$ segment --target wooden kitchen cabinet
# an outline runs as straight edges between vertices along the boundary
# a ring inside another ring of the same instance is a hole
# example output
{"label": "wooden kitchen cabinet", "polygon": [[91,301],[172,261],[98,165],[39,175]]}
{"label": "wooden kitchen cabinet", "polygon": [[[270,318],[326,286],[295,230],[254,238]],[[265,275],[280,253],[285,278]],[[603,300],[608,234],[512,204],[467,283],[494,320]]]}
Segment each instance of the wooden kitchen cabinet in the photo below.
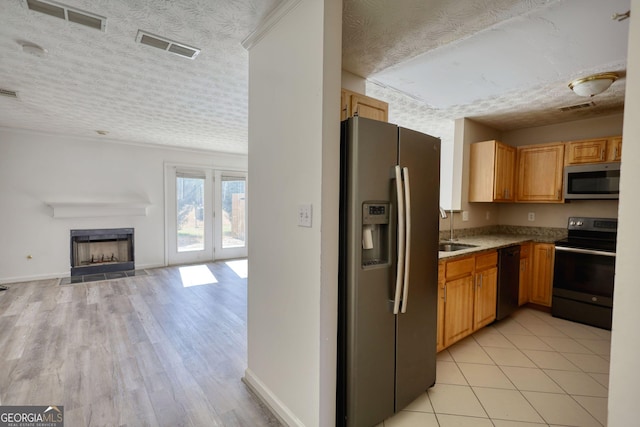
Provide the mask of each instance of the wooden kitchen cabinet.
{"label": "wooden kitchen cabinet", "polygon": [[563,179],[564,155],[565,143],[554,143],[517,147],[517,181],[516,200],[520,202],[554,202],[558,203],[563,202],[562,187]]}
{"label": "wooden kitchen cabinet", "polygon": [[441,260],[439,264],[438,291],[438,301],[437,352],[442,350],[495,320],[496,312],[497,270],[497,250],[476,255],[471,255],[449,261]]}
{"label": "wooden kitchen cabinet", "polygon": [[608,139],[607,144],[607,149],[606,162],[612,162],[621,161],[622,147],[622,139],[621,135],[616,137],[612,137]]}
{"label": "wooden kitchen cabinet", "polygon": [[520,255],[519,286],[519,297],[518,302],[520,306],[529,302],[529,294],[531,279],[531,243],[521,244]]}
{"label": "wooden kitchen cabinet", "polygon": [[443,337],[443,341],[444,347],[447,347],[472,333],[473,329],[474,280],[474,275],[475,256],[470,256],[461,259],[447,262],[446,266],[444,292]]}
{"label": "wooden kitchen cabinet", "polygon": [[473,329],[475,331],[489,324],[494,321],[496,317],[497,285],[498,271],[497,267],[498,255],[496,251],[485,254],[476,256],[475,269],[474,322]]}
{"label": "wooden kitchen cabinet", "polygon": [[603,162],[606,160],[607,146],[607,141],[606,137],[601,139],[595,139],[566,142],[566,165]]}
{"label": "wooden kitchen cabinet", "polygon": [[472,143],[470,149],[469,202],[513,202],[515,197],[514,191],[516,156],[516,149],[512,147],[495,140]]}
{"label": "wooden kitchen cabinet", "polygon": [[444,318],[445,300],[444,296],[445,282],[445,261],[440,259],[438,266],[438,294],[437,317],[437,352],[441,351],[444,347]]}
{"label": "wooden kitchen cabinet", "polygon": [[622,137],[616,136],[614,137],[592,139],[576,141],[571,141],[566,143],[566,165],[621,161]]}
{"label": "wooden kitchen cabinet", "polygon": [[344,120],[355,115],[362,117],[388,122],[388,103],[344,89],[341,90],[341,120]]}
{"label": "wooden kitchen cabinet", "polygon": [[550,243],[534,243],[532,246],[532,260],[531,283],[530,289],[529,302],[550,307],[551,303],[553,279],[553,273],[555,250],[554,244]]}

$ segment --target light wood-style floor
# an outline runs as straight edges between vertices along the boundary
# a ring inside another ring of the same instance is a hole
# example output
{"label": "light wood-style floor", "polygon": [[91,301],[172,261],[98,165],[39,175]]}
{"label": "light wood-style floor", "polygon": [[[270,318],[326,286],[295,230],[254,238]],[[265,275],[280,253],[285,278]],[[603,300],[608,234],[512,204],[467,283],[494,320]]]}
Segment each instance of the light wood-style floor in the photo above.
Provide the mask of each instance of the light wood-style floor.
{"label": "light wood-style floor", "polygon": [[240,278],[224,261],[205,265],[218,283],[188,286],[198,281],[184,282],[179,267],[148,270],[149,275],[89,283],[59,285],[59,280],[48,280],[11,284],[9,290],[0,292],[0,405],[65,405],[65,426],[280,426],[278,422],[241,381],[246,365],[246,279]]}

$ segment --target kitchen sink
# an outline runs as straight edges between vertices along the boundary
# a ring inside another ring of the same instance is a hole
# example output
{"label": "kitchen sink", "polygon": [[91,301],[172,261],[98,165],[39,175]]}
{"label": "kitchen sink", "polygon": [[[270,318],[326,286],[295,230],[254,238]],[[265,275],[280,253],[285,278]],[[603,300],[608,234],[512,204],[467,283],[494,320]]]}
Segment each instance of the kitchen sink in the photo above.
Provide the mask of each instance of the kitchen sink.
{"label": "kitchen sink", "polygon": [[437,250],[444,252],[451,252],[466,249],[477,247],[476,245],[465,244],[459,243],[450,243],[446,242],[444,243],[440,243],[439,245],[439,249]]}

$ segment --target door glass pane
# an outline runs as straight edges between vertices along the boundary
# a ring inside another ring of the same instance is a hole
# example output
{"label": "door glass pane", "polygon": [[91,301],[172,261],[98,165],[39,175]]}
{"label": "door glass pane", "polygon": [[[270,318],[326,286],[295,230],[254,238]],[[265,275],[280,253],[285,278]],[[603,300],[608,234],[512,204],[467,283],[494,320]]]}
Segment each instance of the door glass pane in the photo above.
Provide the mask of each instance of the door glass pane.
{"label": "door glass pane", "polygon": [[245,220],[246,216],[245,209],[245,179],[240,177],[222,177],[222,187],[221,191],[222,201],[222,248],[245,247]]}
{"label": "door glass pane", "polygon": [[204,250],[204,232],[205,227],[204,220],[205,216],[204,207],[204,178],[192,177],[184,177],[178,176],[177,179],[177,248],[178,252]]}

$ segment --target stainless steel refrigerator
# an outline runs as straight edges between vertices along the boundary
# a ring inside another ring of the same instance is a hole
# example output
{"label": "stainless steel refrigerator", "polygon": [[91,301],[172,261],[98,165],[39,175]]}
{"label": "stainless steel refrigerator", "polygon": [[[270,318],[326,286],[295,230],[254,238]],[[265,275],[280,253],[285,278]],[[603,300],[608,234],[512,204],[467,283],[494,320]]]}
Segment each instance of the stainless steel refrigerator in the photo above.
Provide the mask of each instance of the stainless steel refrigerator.
{"label": "stainless steel refrigerator", "polygon": [[337,426],[373,426],[401,410],[435,383],[436,358],[437,280],[439,214],[440,139],[384,122],[355,117],[342,122],[341,140],[340,254],[337,396]]}

